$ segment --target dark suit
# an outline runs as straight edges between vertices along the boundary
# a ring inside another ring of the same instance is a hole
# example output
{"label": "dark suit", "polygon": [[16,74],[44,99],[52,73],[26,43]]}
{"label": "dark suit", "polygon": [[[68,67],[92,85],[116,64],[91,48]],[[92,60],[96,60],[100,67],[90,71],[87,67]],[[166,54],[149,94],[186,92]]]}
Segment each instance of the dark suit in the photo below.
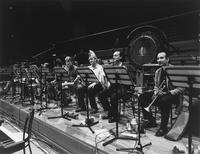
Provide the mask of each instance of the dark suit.
{"label": "dark suit", "polygon": [[139,100],[139,102],[141,105],[144,118],[144,119],[148,119],[151,122],[155,122],[155,120],[151,112],[146,112],[148,111],[144,110],[144,107],[147,107],[152,101],[152,97],[154,94],[154,92],[155,91],[159,90],[158,89],[163,87],[162,85],[160,88],[160,84],[164,81],[165,88],[163,88],[163,92],[166,92],[166,94],[159,96],[158,97],[153,105],[155,105],[159,107],[160,108],[161,116],[161,124],[160,128],[164,130],[167,130],[167,126],[169,117],[170,111],[172,104],[178,104],[179,102],[179,96],[183,91],[183,89],[181,88],[173,88],[166,75],[163,68],[162,67],[156,70],[155,75],[154,82],[155,84],[154,91],[150,91],[151,92],[146,92],[140,95]]}

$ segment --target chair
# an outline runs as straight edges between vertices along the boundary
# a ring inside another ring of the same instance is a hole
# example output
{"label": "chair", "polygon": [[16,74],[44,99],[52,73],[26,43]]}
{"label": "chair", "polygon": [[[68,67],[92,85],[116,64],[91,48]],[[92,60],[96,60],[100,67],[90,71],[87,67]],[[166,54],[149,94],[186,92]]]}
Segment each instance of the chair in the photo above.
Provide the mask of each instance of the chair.
{"label": "chair", "polygon": [[34,116],[34,109],[32,109],[32,111],[27,115],[24,126],[22,137],[22,141],[17,142],[1,147],[0,148],[0,153],[5,154],[13,153],[23,149],[23,153],[25,154],[26,152],[25,153],[25,149],[28,145],[31,154],[32,154],[31,146],[30,145],[30,141],[32,129],[32,124]]}

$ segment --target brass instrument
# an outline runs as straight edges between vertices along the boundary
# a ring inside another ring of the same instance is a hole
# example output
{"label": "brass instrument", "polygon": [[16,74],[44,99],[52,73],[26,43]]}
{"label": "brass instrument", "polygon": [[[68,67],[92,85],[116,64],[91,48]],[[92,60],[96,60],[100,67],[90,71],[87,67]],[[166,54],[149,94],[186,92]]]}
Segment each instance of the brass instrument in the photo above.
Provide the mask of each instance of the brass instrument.
{"label": "brass instrument", "polygon": [[152,102],[149,104],[150,105],[144,108],[147,112],[150,112],[150,108],[158,98],[159,97],[161,92],[166,88],[165,81],[166,80],[163,80],[158,89],[158,91],[155,95],[154,94],[152,98],[153,98]]}

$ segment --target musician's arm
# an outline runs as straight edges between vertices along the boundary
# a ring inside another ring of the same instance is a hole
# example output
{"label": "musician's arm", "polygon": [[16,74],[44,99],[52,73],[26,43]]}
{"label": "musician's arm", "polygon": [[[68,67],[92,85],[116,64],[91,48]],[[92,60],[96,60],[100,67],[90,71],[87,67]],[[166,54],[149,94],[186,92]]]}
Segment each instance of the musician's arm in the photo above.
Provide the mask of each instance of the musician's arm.
{"label": "musician's arm", "polygon": [[96,82],[91,83],[88,87],[89,88],[93,88],[96,84]]}
{"label": "musician's arm", "polygon": [[157,82],[158,78],[158,70],[156,70],[154,78],[154,95],[156,95],[159,91],[158,80]]}
{"label": "musician's arm", "polygon": [[169,93],[172,95],[179,95],[184,93],[185,89],[186,88],[178,87],[173,87],[172,83],[170,82],[168,78],[167,77],[168,85]]}
{"label": "musician's arm", "polygon": [[104,84],[104,88],[109,88],[111,85],[107,78],[106,77],[105,75],[104,77],[105,83]]}
{"label": "musician's arm", "polygon": [[157,86],[154,86],[154,95],[156,95],[158,93],[159,89]]}
{"label": "musician's arm", "polygon": [[103,68],[102,66],[101,73],[100,80],[99,80],[101,84],[104,89],[109,88],[111,84],[110,83],[107,78]]}
{"label": "musician's arm", "polygon": [[35,79],[36,84],[38,84],[39,86],[40,83],[38,78]]}
{"label": "musician's arm", "polygon": [[178,95],[183,93],[185,89],[183,88],[178,87],[174,89],[169,91],[171,95]]}

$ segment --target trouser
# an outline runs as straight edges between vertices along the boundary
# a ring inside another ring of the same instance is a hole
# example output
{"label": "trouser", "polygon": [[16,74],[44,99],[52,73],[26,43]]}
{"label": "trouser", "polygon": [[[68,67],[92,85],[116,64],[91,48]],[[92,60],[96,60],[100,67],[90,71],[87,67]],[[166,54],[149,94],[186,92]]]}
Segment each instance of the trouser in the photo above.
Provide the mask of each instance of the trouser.
{"label": "trouser", "polygon": [[89,87],[87,93],[88,91],[88,96],[90,103],[91,108],[98,110],[97,104],[95,100],[96,95],[101,91],[103,90],[103,89],[100,83],[97,83],[94,87],[90,88]]}
{"label": "trouser", "polygon": [[112,89],[112,93],[110,97],[110,105],[109,116],[114,118],[115,120],[117,117],[119,112],[118,110],[119,100],[124,98],[126,94],[126,88],[125,86],[113,84],[111,87]]}
{"label": "trouser", "polygon": [[86,109],[85,101],[84,100],[85,96],[86,88],[84,85],[80,84],[78,84],[75,90],[78,100],[77,104],[77,108]]}
{"label": "trouser", "polygon": [[[158,97],[157,101],[155,101],[154,105],[158,106],[160,108],[161,116],[161,124],[160,128],[163,129],[167,129],[167,127],[170,111],[172,104],[177,104],[179,101],[179,96],[177,95],[171,95],[169,92],[168,94]],[[146,112],[148,111],[144,110],[144,107],[146,107],[151,103],[153,94],[153,91],[149,92],[146,92],[140,95],[139,100],[139,102],[141,105],[144,118],[144,119],[148,119],[151,122],[155,121],[155,118],[153,117],[151,112]]]}
{"label": "trouser", "polygon": [[110,102],[108,101],[108,97],[110,97],[112,93],[111,88],[107,88],[109,89],[103,89],[99,94],[99,100],[102,105],[102,106],[104,110],[105,111],[109,111],[110,107]]}
{"label": "trouser", "polygon": [[[116,84],[112,84],[109,88],[110,89],[106,89],[101,92],[100,92],[99,96],[100,102],[101,102],[104,109],[106,112],[108,109],[108,116],[110,117],[117,118],[118,110],[119,99],[123,98],[126,94],[126,88],[122,86],[118,85],[118,87]],[[108,97],[110,97],[110,102],[108,102]]]}

